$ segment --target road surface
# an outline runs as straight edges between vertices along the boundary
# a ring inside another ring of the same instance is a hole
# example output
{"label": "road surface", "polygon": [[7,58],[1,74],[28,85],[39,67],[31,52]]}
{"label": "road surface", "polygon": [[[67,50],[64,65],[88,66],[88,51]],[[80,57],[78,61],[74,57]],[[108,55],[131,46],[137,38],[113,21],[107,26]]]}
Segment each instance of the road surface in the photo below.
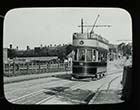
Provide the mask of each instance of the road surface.
{"label": "road surface", "polygon": [[122,101],[120,100],[119,99],[119,95],[117,95],[121,88],[120,82],[122,78],[123,68],[123,60],[116,60],[118,61],[113,61],[108,63],[106,76],[101,79],[95,81],[89,80],[91,79],[77,80],[70,80],[70,74],[62,75],[55,77],[49,77],[31,80],[4,84],[4,89],[5,97],[10,103],[21,104],[92,104],[111,103],[118,103]]}

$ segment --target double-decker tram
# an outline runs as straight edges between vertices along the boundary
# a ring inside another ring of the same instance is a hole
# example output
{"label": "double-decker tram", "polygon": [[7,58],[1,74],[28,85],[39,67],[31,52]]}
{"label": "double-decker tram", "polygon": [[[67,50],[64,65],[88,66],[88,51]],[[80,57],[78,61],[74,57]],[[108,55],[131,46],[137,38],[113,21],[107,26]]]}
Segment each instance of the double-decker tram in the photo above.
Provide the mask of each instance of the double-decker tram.
{"label": "double-decker tram", "polygon": [[86,78],[100,78],[104,76],[106,74],[104,74],[107,70],[107,59],[108,47],[109,41],[104,38],[100,35],[97,34],[93,32],[87,33],[89,32],[82,32],[80,33],[74,33],[73,36],[73,44],[74,48],[73,53],[74,53],[73,57],[72,74],[72,78],[79,78],[77,79]]}

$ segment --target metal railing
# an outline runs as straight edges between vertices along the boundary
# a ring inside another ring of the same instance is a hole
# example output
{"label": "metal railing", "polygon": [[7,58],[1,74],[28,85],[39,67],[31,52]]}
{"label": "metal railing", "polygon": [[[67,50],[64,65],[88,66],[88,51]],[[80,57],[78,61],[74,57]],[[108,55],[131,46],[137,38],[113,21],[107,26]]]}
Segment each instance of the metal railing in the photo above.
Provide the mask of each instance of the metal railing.
{"label": "metal railing", "polygon": [[33,63],[17,64],[14,63],[10,64],[4,64],[4,76],[15,76],[20,75],[33,74],[48,73],[54,72],[58,72],[71,71],[72,69],[72,67],[70,63],[61,63],[49,64],[45,63],[47,64],[37,63]]}

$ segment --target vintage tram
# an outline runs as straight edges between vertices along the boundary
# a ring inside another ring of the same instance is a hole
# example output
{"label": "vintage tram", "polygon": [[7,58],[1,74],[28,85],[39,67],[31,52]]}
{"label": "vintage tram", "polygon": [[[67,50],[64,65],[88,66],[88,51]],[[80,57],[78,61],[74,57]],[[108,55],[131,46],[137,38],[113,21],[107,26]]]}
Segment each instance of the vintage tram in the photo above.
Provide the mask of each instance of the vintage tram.
{"label": "vintage tram", "polygon": [[97,78],[95,79],[103,77],[106,74],[104,74],[107,70],[107,61],[108,47],[109,41],[104,38],[100,35],[97,34],[93,32],[87,33],[89,32],[81,32],[79,33],[74,33],[73,36],[73,48],[74,46],[73,54],[72,75],[72,79],[74,78],[78,79],[85,78],[93,78],[91,79]]}

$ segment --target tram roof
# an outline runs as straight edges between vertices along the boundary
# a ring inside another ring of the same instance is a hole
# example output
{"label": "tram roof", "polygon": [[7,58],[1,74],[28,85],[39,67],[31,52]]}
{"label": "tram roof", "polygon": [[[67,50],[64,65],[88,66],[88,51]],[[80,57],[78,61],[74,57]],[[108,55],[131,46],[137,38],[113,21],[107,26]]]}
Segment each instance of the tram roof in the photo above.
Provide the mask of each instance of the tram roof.
{"label": "tram roof", "polygon": [[80,49],[84,48],[83,49],[85,48],[86,49],[95,49],[101,51],[108,52],[108,49],[103,48],[99,47],[95,47],[85,46],[80,47],[82,46],[74,46],[74,49],[80,48],[78,49],[82,48]]}
{"label": "tram roof", "polygon": [[107,44],[109,44],[109,41],[101,36],[102,35],[99,35],[95,33],[88,33],[84,32],[86,33],[74,33],[73,35],[73,39],[94,39],[98,40]]}

